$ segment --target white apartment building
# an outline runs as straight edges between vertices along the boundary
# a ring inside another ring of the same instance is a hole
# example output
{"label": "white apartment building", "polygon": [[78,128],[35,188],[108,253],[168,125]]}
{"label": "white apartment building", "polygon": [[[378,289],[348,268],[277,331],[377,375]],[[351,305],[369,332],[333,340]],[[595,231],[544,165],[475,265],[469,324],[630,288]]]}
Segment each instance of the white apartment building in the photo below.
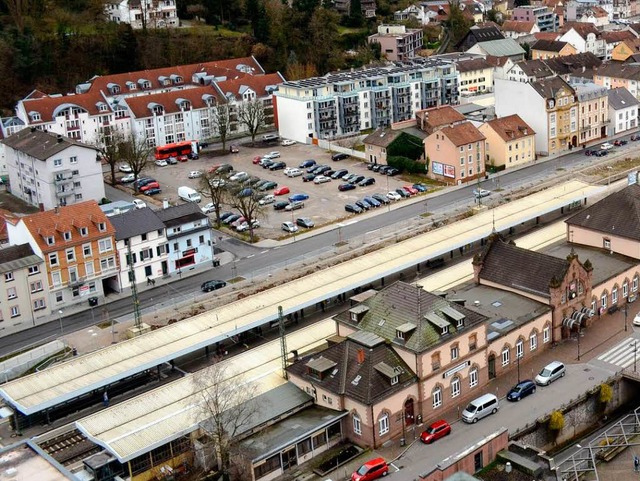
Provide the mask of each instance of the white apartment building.
{"label": "white apartment building", "polygon": [[640,103],[627,89],[623,87],[608,89],[608,101],[609,117],[612,121],[608,133],[610,135],[616,135],[626,131],[638,129],[638,110]]}
{"label": "white apartment building", "polygon": [[181,24],[177,14],[176,0],[123,0],[119,1],[115,0],[111,0],[105,3],[105,14],[109,21],[117,23],[125,23],[130,24],[132,28],[136,29],[147,28],[156,28],[177,27]]}
{"label": "white apartment building", "polygon": [[427,58],[422,57],[383,66],[367,67],[352,71],[344,71],[317,77],[282,83],[275,94],[279,132],[282,137],[306,143],[313,138],[330,139],[354,135],[364,130],[388,127],[393,123],[414,118],[416,111],[441,105],[458,103],[459,76],[454,59]]}
{"label": "white apartment building", "polygon": [[102,167],[95,148],[62,136],[44,132],[33,128],[22,130],[2,141],[4,145],[12,194],[30,204],[45,210],[50,210],[57,206],[69,205],[88,200],[100,201],[105,195]]}
{"label": "white apartment building", "polygon": [[[133,279],[136,284],[145,283],[168,274],[169,270],[168,257],[168,248],[165,225],[155,212],[148,208],[130,210],[122,214],[111,216],[109,220],[115,229],[116,247],[120,261],[120,271],[119,278],[121,290],[130,286],[133,272]],[[129,268],[131,263],[133,264],[133,271]]]}

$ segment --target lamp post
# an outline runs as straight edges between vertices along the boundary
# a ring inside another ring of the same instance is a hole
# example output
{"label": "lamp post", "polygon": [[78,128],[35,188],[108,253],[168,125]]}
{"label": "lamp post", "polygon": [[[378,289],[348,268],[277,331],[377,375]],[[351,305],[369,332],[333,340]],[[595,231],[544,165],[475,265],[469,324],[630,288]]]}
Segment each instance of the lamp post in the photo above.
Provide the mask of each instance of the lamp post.
{"label": "lamp post", "polygon": [[577,360],[580,361],[580,335],[581,325],[578,326],[577,335],[577,343],[578,351]]}
{"label": "lamp post", "polygon": [[624,311],[624,328],[625,332],[628,330],[627,323],[628,308],[628,304],[625,304]]}
{"label": "lamp post", "polygon": [[521,356],[516,353],[517,367],[517,380],[518,384],[519,384],[521,380],[520,375],[520,358]]}
{"label": "lamp post", "polygon": [[631,346],[633,347],[634,357],[634,373],[637,372],[637,340],[633,340],[632,343],[629,344],[630,348]]}
{"label": "lamp post", "polygon": [[62,317],[63,311],[61,310],[59,310],[58,313],[60,328],[60,334],[63,335],[63,328]]}

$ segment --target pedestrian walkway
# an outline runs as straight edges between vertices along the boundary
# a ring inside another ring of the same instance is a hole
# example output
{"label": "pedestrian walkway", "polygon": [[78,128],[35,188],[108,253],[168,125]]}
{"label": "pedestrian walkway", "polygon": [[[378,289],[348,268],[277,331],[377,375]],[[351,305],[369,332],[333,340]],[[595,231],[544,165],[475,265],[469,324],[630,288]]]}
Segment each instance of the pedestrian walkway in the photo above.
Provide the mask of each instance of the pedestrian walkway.
{"label": "pedestrian walkway", "polygon": [[634,337],[628,337],[615,346],[601,355],[596,359],[620,368],[626,368],[633,366],[635,372],[637,367],[637,357],[638,339]]}

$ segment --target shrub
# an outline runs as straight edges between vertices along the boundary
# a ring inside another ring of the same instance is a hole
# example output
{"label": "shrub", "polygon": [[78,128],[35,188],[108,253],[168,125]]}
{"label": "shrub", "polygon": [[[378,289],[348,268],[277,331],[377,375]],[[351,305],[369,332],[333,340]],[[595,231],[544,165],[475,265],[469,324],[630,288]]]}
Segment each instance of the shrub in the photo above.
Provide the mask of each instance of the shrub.
{"label": "shrub", "polygon": [[563,429],[564,425],[564,417],[562,413],[558,410],[554,410],[551,414],[549,419],[548,428],[553,431],[557,432]]}
{"label": "shrub", "polygon": [[415,161],[416,160],[424,156],[424,146],[421,139],[415,136],[402,132],[394,141],[390,143],[387,149],[388,157],[405,157]]}
{"label": "shrub", "polygon": [[426,167],[424,163],[418,162],[406,157],[398,156],[391,156],[387,158],[387,163],[391,166],[403,171],[411,173],[426,173]]}
{"label": "shrub", "polygon": [[599,400],[601,404],[606,404],[612,400],[613,396],[613,392],[612,387],[608,384],[603,382],[600,386]]}

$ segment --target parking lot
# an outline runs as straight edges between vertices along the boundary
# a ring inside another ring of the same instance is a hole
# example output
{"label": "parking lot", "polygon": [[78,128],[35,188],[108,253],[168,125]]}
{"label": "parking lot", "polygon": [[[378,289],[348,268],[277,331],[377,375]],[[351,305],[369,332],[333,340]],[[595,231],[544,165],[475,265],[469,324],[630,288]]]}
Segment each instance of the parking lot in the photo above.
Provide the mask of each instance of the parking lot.
{"label": "parking lot", "polygon": [[[178,197],[178,187],[187,186],[199,190],[199,178],[189,179],[189,172],[198,170],[206,173],[213,165],[230,164],[236,172],[245,172],[249,175],[276,182],[278,187],[289,187],[289,193],[276,197],[276,201],[287,201],[290,196],[297,194],[306,194],[310,197],[303,201],[305,207],[292,211],[274,210],[274,203],[265,206],[263,215],[259,217],[260,227],[255,233],[261,238],[279,238],[287,234],[281,228],[283,222],[295,222],[300,217],[310,218],[317,227],[356,215],[345,212],[345,204],[351,204],[375,193],[384,194],[408,184],[397,176],[391,177],[368,170],[365,162],[351,158],[339,161],[332,161],[330,152],[311,145],[296,144],[289,146],[283,146],[278,143],[262,148],[256,148],[241,146],[238,153],[214,157],[207,156],[206,150],[202,152],[199,159],[161,167],[152,164],[140,175],[154,178],[160,183],[161,193],[155,197],[160,200],[165,198],[174,203],[182,202]],[[375,184],[364,187],[358,186],[352,190],[341,192],[337,187],[345,181],[335,180],[317,185],[313,181],[303,182],[303,176],[287,177],[282,169],[273,171],[253,163],[254,158],[272,151],[278,151],[281,155],[275,161],[284,161],[288,167],[298,167],[300,163],[308,159],[314,159],[318,165],[328,165],[332,170],[345,169],[352,173],[375,179]],[[274,194],[274,190],[265,190],[263,194]],[[210,201],[203,197],[201,207]],[[232,210],[224,206],[222,212]]]}

